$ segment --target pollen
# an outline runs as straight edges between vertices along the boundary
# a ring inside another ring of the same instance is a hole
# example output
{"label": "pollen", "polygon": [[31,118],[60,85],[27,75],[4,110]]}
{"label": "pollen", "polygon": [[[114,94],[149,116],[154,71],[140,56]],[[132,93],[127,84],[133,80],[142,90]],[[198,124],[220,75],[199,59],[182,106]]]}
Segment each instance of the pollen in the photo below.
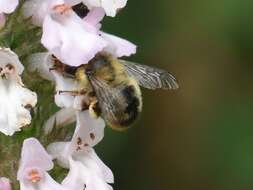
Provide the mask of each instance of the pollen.
{"label": "pollen", "polygon": [[72,7],[65,4],[62,4],[54,6],[54,8],[53,9],[58,12],[58,13],[63,14],[73,9],[72,8]]}
{"label": "pollen", "polygon": [[39,172],[37,170],[33,170],[28,174],[29,177],[29,181],[33,182],[31,183],[36,183],[40,181],[41,180],[41,176]]}

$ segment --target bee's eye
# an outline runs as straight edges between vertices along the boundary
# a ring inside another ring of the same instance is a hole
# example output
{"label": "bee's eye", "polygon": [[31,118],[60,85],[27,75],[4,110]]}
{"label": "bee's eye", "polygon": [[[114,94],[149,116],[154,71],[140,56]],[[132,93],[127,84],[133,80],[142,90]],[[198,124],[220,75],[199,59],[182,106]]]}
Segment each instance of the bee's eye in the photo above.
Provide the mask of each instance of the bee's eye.
{"label": "bee's eye", "polygon": [[4,68],[0,67],[0,73],[4,70],[2,69]]}
{"label": "bee's eye", "polygon": [[14,70],[14,66],[11,64],[7,64],[5,67],[9,70],[12,71],[10,70]]}

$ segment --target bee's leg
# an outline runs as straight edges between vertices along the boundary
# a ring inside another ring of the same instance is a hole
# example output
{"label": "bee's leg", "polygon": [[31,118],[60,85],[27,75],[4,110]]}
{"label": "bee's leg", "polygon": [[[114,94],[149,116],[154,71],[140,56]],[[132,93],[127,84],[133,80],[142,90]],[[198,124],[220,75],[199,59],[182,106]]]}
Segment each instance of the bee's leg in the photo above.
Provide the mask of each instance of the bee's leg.
{"label": "bee's leg", "polygon": [[61,90],[57,92],[59,93],[57,94],[67,94],[73,96],[79,96],[87,94],[86,93],[86,91],[84,90],[77,90],[69,91],[65,90]]}
{"label": "bee's leg", "polygon": [[49,71],[53,71],[59,69],[56,67],[53,67],[49,68]]}
{"label": "bee's leg", "polygon": [[95,100],[91,102],[89,106],[89,111],[90,115],[94,118],[98,118],[100,115],[100,109],[98,103],[98,102],[99,101]]}
{"label": "bee's leg", "polygon": [[62,73],[63,77],[74,79],[75,79],[75,75],[70,74],[62,71],[60,70],[58,70],[60,69],[56,67],[53,67],[49,68],[50,73],[51,71],[55,71],[59,73]]}
{"label": "bee's leg", "polygon": [[67,78],[75,79],[75,75],[70,74],[66,73],[63,73],[63,76]]}

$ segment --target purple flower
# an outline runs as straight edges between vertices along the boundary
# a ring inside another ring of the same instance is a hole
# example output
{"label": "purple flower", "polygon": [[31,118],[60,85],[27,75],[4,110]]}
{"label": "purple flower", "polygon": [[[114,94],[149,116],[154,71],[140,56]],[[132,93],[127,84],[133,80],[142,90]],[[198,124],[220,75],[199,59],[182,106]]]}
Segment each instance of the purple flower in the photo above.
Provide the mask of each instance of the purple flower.
{"label": "purple flower", "polygon": [[11,186],[10,181],[8,178],[2,177],[0,179],[0,190],[11,190]]}
{"label": "purple flower", "polygon": [[11,13],[15,10],[18,5],[19,1],[17,0],[0,0],[0,13],[10,14]]}
{"label": "purple flower", "polygon": [[69,168],[69,172],[67,176],[62,183],[63,186],[70,189],[81,190],[85,187],[90,190],[110,190],[113,188],[107,183],[113,183],[114,181],[113,173],[99,158],[92,147],[102,140],[104,133],[105,122],[101,119],[93,119],[89,114],[87,110],[83,112],[77,112],[77,120],[76,129],[71,141],[69,142],[57,142],[50,144],[48,148],[48,152],[58,161],[59,165],[65,168]]}
{"label": "purple flower", "polygon": [[53,165],[52,157],[48,154],[44,148],[37,139],[33,138],[29,138],[24,141],[23,144],[21,155],[21,159],[17,177],[20,183],[20,190],[46,190],[44,189],[51,190],[66,190],[63,186],[56,182],[48,173],[52,168],[53,170],[54,163]]}

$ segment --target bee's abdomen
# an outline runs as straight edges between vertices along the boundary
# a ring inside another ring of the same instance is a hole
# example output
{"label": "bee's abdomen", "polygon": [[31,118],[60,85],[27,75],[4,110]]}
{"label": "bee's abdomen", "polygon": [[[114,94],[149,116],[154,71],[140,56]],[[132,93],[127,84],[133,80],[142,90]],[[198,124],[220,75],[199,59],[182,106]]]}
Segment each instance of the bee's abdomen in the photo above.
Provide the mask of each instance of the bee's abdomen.
{"label": "bee's abdomen", "polygon": [[116,126],[116,128],[121,129],[128,128],[137,118],[141,110],[140,111],[141,99],[138,95],[134,86],[130,85],[131,86],[126,86],[122,91],[122,95],[123,95],[126,106],[124,109],[124,114],[117,118],[118,120]]}

